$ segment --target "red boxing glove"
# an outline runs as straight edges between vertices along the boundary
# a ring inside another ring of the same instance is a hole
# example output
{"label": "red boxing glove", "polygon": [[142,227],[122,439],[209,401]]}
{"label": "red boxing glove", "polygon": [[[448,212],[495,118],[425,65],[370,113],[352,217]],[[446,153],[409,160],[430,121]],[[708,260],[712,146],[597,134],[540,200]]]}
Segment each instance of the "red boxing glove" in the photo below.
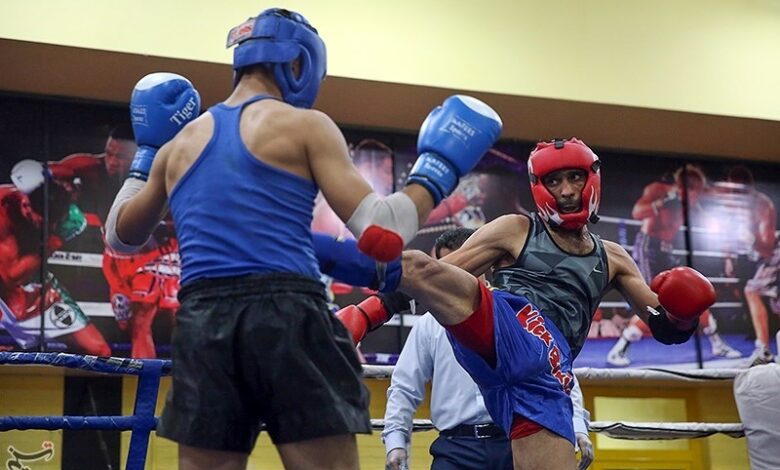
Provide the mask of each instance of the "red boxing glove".
{"label": "red boxing glove", "polygon": [[670,321],[682,329],[687,329],[694,324],[701,314],[714,304],[716,297],[714,288],[708,279],[694,269],[687,267],[676,267],[670,270],[663,271],[654,278],[650,285],[651,290],[657,293],[661,306],[665,309]]}
{"label": "red boxing glove", "polygon": [[340,310],[336,314],[337,318],[343,323],[351,335],[354,343],[358,344],[366,335],[370,331],[377,328],[388,321],[391,316],[378,296],[370,296],[358,305],[350,305]]}
{"label": "red boxing glove", "polygon": [[387,294],[372,295],[359,304],[347,306],[336,313],[337,318],[343,323],[352,336],[353,341],[356,345],[365,337],[367,333],[383,325],[395,315],[408,311],[413,311],[411,298],[400,292],[394,292]]}
{"label": "red boxing glove", "polygon": [[389,262],[394,260],[401,255],[404,245],[403,237],[395,232],[376,225],[369,225],[363,232],[358,240],[358,249],[365,254],[374,259],[381,262]]}

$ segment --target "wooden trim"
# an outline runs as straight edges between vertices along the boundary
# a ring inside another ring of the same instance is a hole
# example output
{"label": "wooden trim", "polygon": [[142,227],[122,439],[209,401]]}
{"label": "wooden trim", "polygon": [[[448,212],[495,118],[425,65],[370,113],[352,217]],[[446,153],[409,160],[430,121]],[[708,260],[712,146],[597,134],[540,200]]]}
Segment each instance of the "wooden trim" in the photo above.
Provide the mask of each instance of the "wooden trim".
{"label": "wooden trim", "polygon": [[[578,136],[595,148],[677,156],[686,155],[707,158],[733,158],[780,163],[780,121],[740,118],[531,97],[467,92],[492,104],[502,117],[505,126],[502,138],[530,141],[555,137]],[[190,78],[202,94],[204,106],[210,106],[228,95],[232,85],[230,65],[0,39],[0,63],[5,64],[0,79],[0,91],[106,102],[125,105],[135,82],[147,73],[164,70],[179,73]],[[317,107],[329,114],[341,125],[391,130],[414,133],[432,107],[457,90],[335,77],[329,77],[324,83]]]}

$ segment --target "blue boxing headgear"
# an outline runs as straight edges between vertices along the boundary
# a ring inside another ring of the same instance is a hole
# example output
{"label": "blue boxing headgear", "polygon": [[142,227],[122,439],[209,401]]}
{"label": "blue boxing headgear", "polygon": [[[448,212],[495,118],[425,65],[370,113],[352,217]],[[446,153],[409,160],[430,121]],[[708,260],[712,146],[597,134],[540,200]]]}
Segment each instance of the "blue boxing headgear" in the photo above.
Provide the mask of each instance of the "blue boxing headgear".
{"label": "blue boxing headgear", "polygon": [[[284,101],[296,107],[311,108],[318,94],[321,83],[326,74],[326,47],[316,31],[302,15],[288,10],[273,8],[264,11],[257,16],[232,29],[228,36],[227,47],[238,44],[234,52],[233,68],[236,72],[236,83],[243,68],[258,64],[269,64]],[[300,74],[296,79],[291,66],[294,59],[300,59]]]}

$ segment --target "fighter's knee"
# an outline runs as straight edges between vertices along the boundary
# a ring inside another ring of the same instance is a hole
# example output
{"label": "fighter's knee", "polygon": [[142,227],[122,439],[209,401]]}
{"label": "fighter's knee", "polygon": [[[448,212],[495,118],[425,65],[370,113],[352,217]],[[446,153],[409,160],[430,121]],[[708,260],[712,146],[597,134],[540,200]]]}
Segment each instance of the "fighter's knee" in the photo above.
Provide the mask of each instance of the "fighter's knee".
{"label": "fighter's knee", "polygon": [[443,269],[440,262],[432,258],[423,252],[416,250],[408,250],[403,252],[402,260],[403,270],[403,276],[404,280],[409,281],[429,279],[432,276],[434,276]]}

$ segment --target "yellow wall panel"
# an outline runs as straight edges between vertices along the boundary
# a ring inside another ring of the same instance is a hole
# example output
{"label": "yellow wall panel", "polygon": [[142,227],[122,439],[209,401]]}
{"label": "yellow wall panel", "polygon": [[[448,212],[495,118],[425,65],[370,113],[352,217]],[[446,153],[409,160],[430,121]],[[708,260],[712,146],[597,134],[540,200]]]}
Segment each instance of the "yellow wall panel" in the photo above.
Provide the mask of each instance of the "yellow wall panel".
{"label": "yellow wall panel", "polygon": [[[63,375],[49,375],[41,376],[16,374],[10,375],[3,374],[0,378],[0,416],[44,416],[63,415]],[[61,455],[62,431],[29,430],[0,432],[0,468],[14,468],[12,462],[17,462],[31,468],[40,469],[60,469]],[[46,460],[19,460],[11,454],[12,450],[29,455],[39,453],[50,447],[54,450],[53,454]]]}
{"label": "yellow wall panel", "polygon": [[[716,386],[704,386],[697,389],[698,405],[694,419],[698,421],[709,422],[735,423],[740,421],[733,395],[732,383]],[[716,435],[703,440],[705,467],[712,470],[748,469],[747,441],[743,438],[736,439],[722,435]]]}
{"label": "yellow wall panel", "polygon": [[[593,416],[600,421],[668,422],[686,422],[686,400],[682,398],[612,397],[596,396],[594,399]],[[616,439],[598,434],[596,438],[596,444],[600,449],[611,450],[622,450],[626,449],[643,450],[688,450],[688,440],[638,441]]]}
{"label": "yellow wall panel", "polygon": [[[280,0],[275,5],[303,11],[319,29],[329,48],[329,74],[342,77],[428,86],[722,115],[780,120],[780,94],[776,93],[780,69],[780,7],[776,0],[665,0],[650,2],[611,0],[584,2],[577,0],[534,1],[530,0],[473,2],[464,0],[398,0],[391,2]],[[115,0],[107,3],[84,0],[4,0],[0,20],[0,37],[21,40],[221,63],[231,62],[231,52],[223,47],[228,30],[266,6],[249,0],[168,2],[149,0]]]}
{"label": "yellow wall panel", "polygon": [[[610,385],[583,385],[587,405],[594,413],[593,420],[624,419],[658,420],[658,415],[648,413],[651,406],[669,420],[681,419],[708,422],[739,422],[730,384],[704,385],[699,384],[682,387],[660,387],[651,383],[627,387],[617,381]],[[595,469],[642,469],[739,470],[748,468],[746,440],[720,436],[677,442],[685,444],[689,449],[630,449],[601,446],[601,440],[593,435],[597,447]],[[64,377],[58,374],[7,374],[8,368],[0,368],[0,415],[62,415]],[[62,431],[13,431],[0,433],[0,466],[4,466],[10,456],[7,451],[9,444],[24,452],[33,452],[41,449],[45,441],[52,442],[55,450],[54,457],[48,462],[36,462],[34,468],[59,468]],[[146,469],[153,470],[176,468],[178,462],[176,446],[173,442],[151,435]],[[358,441],[362,468],[383,468],[385,455],[378,433],[367,436],[358,436]],[[281,469],[281,463],[267,435],[262,435],[250,459],[250,469]],[[415,433],[412,440],[411,460],[412,468],[428,468],[431,460],[428,450],[430,444],[437,436],[436,431]],[[366,379],[372,394],[370,410],[372,418],[383,418],[387,380]],[[134,402],[136,377],[126,377],[123,384],[123,414],[131,414]],[[170,386],[170,378],[162,381],[157,407],[157,415],[161,412],[165,394]],[[122,466],[125,462],[130,433],[124,432],[122,438]],[[427,401],[421,408],[416,418],[429,418]],[[615,400],[622,397],[641,400],[642,406],[636,407],[630,402]],[[658,399],[672,399],[666,403]],[[685,404],[684,411],[680,406],[680,402]]]}

